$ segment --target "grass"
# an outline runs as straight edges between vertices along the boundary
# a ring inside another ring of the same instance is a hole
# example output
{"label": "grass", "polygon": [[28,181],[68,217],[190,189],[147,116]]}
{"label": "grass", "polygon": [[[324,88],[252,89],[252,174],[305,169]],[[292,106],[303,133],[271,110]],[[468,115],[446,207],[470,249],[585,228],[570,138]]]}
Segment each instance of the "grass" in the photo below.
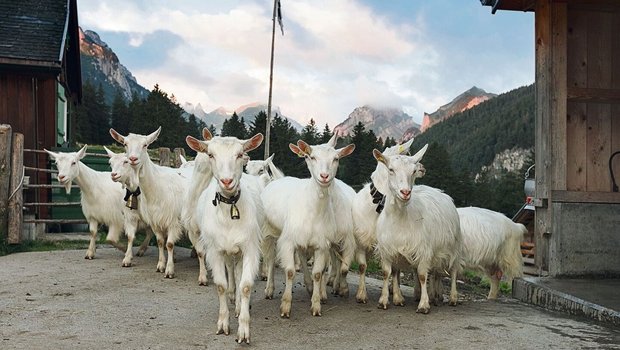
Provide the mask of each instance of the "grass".
{"label": "grass", "polygon": [[[479,293],[485,295],[487,294],[490,287],[490,279],[483,274],[479,272],[471,270],[464,270],[461,279],[463,280],[475,290]],[[379,276],[381,270],[381,266],[379,261],[373,257],[369,257],[367,261],[367,274]],[[510,295],[512,291],[511,284],[504,281],[500,281],[500,293]],[[354,271],[359,272],[359,266],[355,261],[351,265],[351,270]],[[412,284],[406,279],[402,282],[408,285]],[[413,275],[411,278],[415,278]]]}
{"label": "grass", "polygon": [[[0,242],[0,256],[16,253],[59,250],[87,249],[90,241],[82,240],[57,240],[59,241],[44,240],[26,241],[19,244],[9,245],[4,240]],[[142,232],[138,232],[134,241],[134,247],[140,245],[145,238],[145,234]],[[103,231],[99,231],[98,234],[97,245],[106,244],[105,238],[107,233]],[[191,248],[191,244],[188,239],[183,238],[176,244],[179,246]],[[124,237],[119,241],[122,243],[126,243],[126,239]],[[150,244],[155,244],[154,239]]]}

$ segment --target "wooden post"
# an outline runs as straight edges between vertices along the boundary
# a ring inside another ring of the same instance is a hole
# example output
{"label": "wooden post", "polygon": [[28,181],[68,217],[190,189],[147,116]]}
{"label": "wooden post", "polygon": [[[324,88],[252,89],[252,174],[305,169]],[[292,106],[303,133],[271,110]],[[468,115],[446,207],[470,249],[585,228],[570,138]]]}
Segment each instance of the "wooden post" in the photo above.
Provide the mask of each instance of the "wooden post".
{"label": "wooden post", "polygon": [[535,228],[535,242],[536,248],[535,263],[540,272],[548,269],[548,237],[551,227],[551,207],[549,201],[549,180],[551,176],[550,119],[550,110],[551,56],[551,15],[550,0],[536,0],[535,15],[535,57],[536,85],[535,151],[536,177],[536,191],[535,195],[537,202]]}
{"label": "wooden post", "polygon": [[7,243],[12,244],[17,244],[22,242],[23,228],[22,230],[23,210],[23,195],[22,188],[24,176],[23,161],[24,139],[24,135],[20,133],[13,133],[13,147],[11,167],[10,190],[8,204],[8,234]]}
{"label": "wooden post", "polygon": [[170,165],[170,160],[171,152],[169,148],[161,147],[160,146],[159,151],[160,165],[169,167]]}
{"label": "wooden post", "polygon": [[174,151],[175,156],[174,157],[174,162],[173,166],[178,169],[181,165],[182,164],[180,156],[186,157],[185,156],[185,149],[183,148],[175,148]]}
{"label": "wooden post", "polygon": [[12,129],[10,125],[4,124],[0,124],[0,241],[5,239],[7,232],[8,199],[10,184],[9,180],[11,172],[11,156],[12,134]]}

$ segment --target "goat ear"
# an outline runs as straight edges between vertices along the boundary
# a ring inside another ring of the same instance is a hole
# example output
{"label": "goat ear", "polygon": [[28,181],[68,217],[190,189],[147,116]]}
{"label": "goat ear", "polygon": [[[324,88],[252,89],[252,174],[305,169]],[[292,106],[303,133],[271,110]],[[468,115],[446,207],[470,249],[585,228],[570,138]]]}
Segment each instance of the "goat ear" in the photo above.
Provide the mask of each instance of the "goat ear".
{"label": "goat ear", "polygon": [[262,133],[257,133],[259,134],[254,135],[251,139],[244,142],[243,146],[244,152],[248,152],[253,150],[260,146],[264,138]]}
{"label": "goat ear", "polygon": [[373,149],[373,155],[376,160],[388,166],[388,161],[386,157],[378,150],[377,149]]}
{"label": "goat ear", "polygon": [[291,151],[297,155],[297,156],[302,158],[306,156],[306,155],[297,145],[290,143],[289,142],[289,147]]}
{"label": "goat ear", "polygon": [[398,148],[398,153],[402,155],[408,153],[411,146],[414,140],[413,138],[403,144],[399,145]]}
{"label": "goat ear", "polygon": [[188,135],[186,138],[186,142],[189,147],[193,150],[197,152],[201,152],[206,153],[208,148],[206,143]]}
{"label": "goat ear", "polygon": [[102,147],[104,148],[106,152],[109,157],[113,157],[115,154],[114,152],[109,149],[105,146]]}
{"label": "goat ear", "polygon": [[355,149],[355,144],[350,144],[338,150],[339,159],[347,156],[351,154]]}
{"label": "goat ear", "polygon": [[208,128],[204,127],[202,131],[202,135],[204,140],[207,141],[211,140],[213,137],[213,136]]}
{"label": "goat ear", "polygon": [[309,155],[312,153],[312,147],[302,140],[298,140],[297,143],[298,148],[304,153],[304,154]]}
{"label": "goat ear", "polygon": [[125,146],[124,137],[115,130],[112,128],[110,128],[109,132],[113,139],[119,143]]}
{"label": "goat ear", "polygon": [[416,163],[420,161],[424,155],[427,150],[428,146],[428,144],[427,144],[421,148],[416,154],[412,156],[412,158]]}
{"label": "goat ear", "polygon": [[336,130],[330,139],[327,143],[328,146],[335,148],[337,143],[338,136],[338,132]]}
{"label": "goat ear", "polygon": [[155,141],[158,137],[161,131],[161,126],[159,126],[157,130],[147,136],[147,144],[149,145]]}
{"label": "goat ear", "polygon": [[46,149],[43,150],[47,153],[48,153],[48,154],[51,158],[55,160],[58,156],[58,153],[53,152]]}
{"label": "goat ear", "polygon": [[77,158],[79,159],[83,159],[85,157],[86,153],[86,152],[88,145],[85,144],[77,153]]}

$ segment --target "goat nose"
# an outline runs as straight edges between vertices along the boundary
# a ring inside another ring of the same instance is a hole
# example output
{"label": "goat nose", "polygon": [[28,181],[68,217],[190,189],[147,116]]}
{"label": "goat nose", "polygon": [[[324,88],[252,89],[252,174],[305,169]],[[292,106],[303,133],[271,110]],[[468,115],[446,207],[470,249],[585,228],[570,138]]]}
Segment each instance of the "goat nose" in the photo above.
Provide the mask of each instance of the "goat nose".
{"label": "goat nose", "polygon": [[411,192],[411,190],[401,189],[400,191],[403,196],[403,197],[408,198],[410,196]]}
{"label": "goat nose", "polygon": [[136,162],[138,159],[139,158],[135,156],[131,156],[130,158],[129,156],[129,160],[132,162]]}
{"label": "goat nose", "polygon": [[323,180],[327,180],[329,178],[329,174],[325,173],[321,173],[320,176]]}
{"label": "goat nose", "polygon": [[112,172],[111,175],[112,178],[114,178],[118,175],[117,174],[116,172]]}
{"label": "goat nose", "polygon": [[227,187],[232,183],[233,179],[229,178],[225,178],[227,179],[222,179],[219,181],[223,182],[221,183]]}
{"label": "goat nose", "polygon": [[66,176],[62,175],[58,175],[58,179],[62,181]]}

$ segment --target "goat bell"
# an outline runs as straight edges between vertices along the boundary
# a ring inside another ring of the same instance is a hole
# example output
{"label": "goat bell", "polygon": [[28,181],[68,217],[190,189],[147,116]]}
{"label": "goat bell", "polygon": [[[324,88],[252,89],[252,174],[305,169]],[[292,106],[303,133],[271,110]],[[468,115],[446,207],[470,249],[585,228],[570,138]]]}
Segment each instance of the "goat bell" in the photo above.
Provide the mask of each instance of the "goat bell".
{"label": "goat bell", "polygon": [[126,201],[126,207],[127,207],[133,210],[137,210],[138,208],[138,198],[133,194],[129,196],[129,197]]}

